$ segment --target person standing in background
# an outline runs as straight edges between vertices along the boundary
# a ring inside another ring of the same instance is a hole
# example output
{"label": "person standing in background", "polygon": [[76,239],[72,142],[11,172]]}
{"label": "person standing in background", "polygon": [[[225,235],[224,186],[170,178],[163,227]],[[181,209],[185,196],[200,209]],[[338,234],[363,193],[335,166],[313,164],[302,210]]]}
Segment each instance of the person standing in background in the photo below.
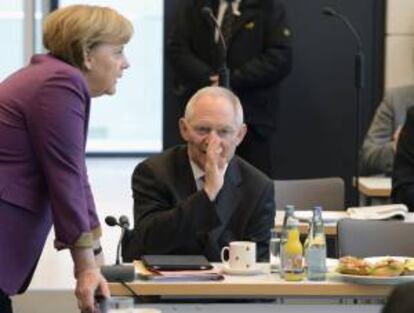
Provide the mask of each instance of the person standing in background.
{"label": "person standing in background", "polygon": [[378,107],[365,138],[360,153],[360,175],[380,175],[391,176],[396,148],[401,128],[405,121],[408,109],[414,106],[414,85],[400,87],[391,89],[386,95],[384,99]]}
{"label": "person standing in background", "polygon": [[278,0],[180,0],[178,13],[172,24],[173,28],[168,40],[168,54],[176,76],[175,91],[184,105],[195,91],[204,86],[219,86],[219,71],[222,66],[222,43],[207,12],[210,9],[220,25],[227,49],[227,64],[230,71],[230,89],[240,98],[249,130],[244,140],[237,148],[237,154],[272,178],[273,174],[273,137],[276,125],[276,115],[279,85],[291,70],[291,32],[287,22],[285,9],[282,3]]}
{"label": "person standing in background", "polygon": [[9,296],[24,292],[30,282],[52,224],[55,231],[55,246],[58,250],[69,248],[74,264],[74,275],[77,281],[75,293],[81,312],[95,312],[94,299],[95,288],[104,296],[109,297],[108,285],[98,269],[103,262],[102,249],[99,242],[101,230],[88,180],[85,159],[85,148],[88,126],[91,97],[115,94],[117,81],[129,64],[122,50],[133,34],[132,24],[117,12],[107,7],[83,5],[73,5],[54,11],[45,18],[43,28],[43,43],[49,54],[36,55],[31,58],[30,64],[5,79],[0,86],[0,313],[13,312]]}

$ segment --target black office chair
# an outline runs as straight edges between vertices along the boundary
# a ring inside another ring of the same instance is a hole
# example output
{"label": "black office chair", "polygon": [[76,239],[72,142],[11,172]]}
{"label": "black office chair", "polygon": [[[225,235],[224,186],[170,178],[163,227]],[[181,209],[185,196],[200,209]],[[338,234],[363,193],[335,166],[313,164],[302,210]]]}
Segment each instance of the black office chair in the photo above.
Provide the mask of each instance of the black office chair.
{"label": "black office chair", "polygon": [[406,284],[402,284],[395,287],[388,299],[382,310],[382,313],[414,313],[414,283],[408,283]]}
{"label": "black office chair", "polygon": [[337,225],[338,251],[339,257],[350,255],[358,257],[383,256],[405,256],[414,257],[414,224],[396,220],[380,221],[364,220],[344,219],[339,221]]}

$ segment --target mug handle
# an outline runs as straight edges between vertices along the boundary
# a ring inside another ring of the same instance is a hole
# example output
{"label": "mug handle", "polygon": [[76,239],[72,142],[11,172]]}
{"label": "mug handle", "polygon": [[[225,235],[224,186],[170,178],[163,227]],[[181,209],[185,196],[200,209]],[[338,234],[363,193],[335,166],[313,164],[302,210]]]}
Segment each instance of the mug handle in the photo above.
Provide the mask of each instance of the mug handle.
{"label": "mug handle", "polygon": [[222,263],[224,263],[227,267],[229,262],[229,259],[226,260],[224,256],[224,255],[227,250],[229,255],[229,248],[230,247],[226,246],[222,248],[221,253],[221,259]]}

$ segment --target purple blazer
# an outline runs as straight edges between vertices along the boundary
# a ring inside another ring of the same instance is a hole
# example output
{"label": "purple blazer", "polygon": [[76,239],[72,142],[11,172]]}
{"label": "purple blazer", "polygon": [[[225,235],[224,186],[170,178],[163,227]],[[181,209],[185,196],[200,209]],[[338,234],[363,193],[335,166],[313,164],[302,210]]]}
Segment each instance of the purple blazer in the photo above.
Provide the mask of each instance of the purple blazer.
{"label": "purple blazer", "polygon": [[85,161],[85,149],[90,107],[90,97],[85,78],[80,70],[50,55],[37,55],[32,57],[30,64],[9,77],[0,84],[0,289],[10,295],[23,292],[29,283],[52,224],[55,230],[55,245],[59,248],[71,246],[84,234],[99,226],[93,198],[87,176]]}

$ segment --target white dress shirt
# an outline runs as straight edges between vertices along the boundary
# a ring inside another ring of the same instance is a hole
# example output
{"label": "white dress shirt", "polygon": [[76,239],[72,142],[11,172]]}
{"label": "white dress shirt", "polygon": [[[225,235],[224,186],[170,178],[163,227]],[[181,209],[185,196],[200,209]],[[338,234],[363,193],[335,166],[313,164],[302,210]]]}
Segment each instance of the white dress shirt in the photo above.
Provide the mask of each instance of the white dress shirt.
{"label": "white dress shirt", "polygon": [[204,180],[205,172],[195,163],[190,159],[190,164],[193,174],[197,188],[198,191],[202,189],[204,186]]}

